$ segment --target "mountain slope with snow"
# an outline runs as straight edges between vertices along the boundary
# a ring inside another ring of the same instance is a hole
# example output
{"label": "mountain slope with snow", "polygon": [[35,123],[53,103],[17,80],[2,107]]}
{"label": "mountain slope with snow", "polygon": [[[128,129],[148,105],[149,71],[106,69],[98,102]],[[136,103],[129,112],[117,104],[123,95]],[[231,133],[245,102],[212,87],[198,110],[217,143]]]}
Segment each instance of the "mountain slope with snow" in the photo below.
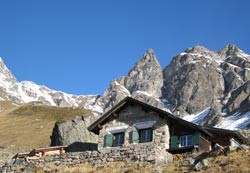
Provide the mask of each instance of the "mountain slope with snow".
{"label": "mountain slope with snow", "polygon": [[94,95],[80,96],[69,94],[59,91],[52,90],[45,86],[38,85],[33,82],[29,81],[24,81],[18,82],[14,76],[6,66],[0,57],[0,100],[5,100],[6,99],[19,104],[33,102],[37,102],[43,104],[52,106],[69,107],[80,107],[91,110],[98,113],[102,113],[102,108],[95,103],[98,96]]}

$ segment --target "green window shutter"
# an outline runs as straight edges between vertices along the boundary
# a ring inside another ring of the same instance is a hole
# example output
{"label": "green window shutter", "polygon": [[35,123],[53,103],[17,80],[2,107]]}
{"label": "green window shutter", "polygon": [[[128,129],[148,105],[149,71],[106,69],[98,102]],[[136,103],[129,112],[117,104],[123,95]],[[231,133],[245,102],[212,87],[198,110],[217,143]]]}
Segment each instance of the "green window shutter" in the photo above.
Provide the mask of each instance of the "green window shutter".
{"label": "green window shutter", "polygon": [[104,145],[106,147],[112,147],[113,139],[113,135],[111,134],[107,134],[106,136],[105,134],[105,138]]}
{"label": "green window shutter", "polygon": [[132,142],[139,142],[139,134],[137,130],[133,131],[132,132]]}
{"label": "green window shutter", "polygon": [[200,142],[200,133],[195,133],[197,134],[193,135],[193,145],[198,145]]}
{"label": "green window shutter", "polygon": [[173,148],[177,148],[178,146],[178,141],[179,143],[178,138],[178,136],[171,136],[170,140],[172,141],[170,141],[171,145],[170,147]]}

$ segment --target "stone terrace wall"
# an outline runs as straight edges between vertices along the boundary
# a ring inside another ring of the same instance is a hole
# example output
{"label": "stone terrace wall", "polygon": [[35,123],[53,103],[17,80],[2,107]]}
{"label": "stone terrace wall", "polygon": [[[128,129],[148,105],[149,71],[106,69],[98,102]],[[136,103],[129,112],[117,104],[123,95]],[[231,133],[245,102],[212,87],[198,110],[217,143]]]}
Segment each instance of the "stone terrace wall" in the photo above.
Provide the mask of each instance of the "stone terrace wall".
{"label": "stone terrace wall", "polygon": [[102,152],[103,153],[96,151],[74,152],[66,153],[59,155],[50,156],[45,158],[44,162],[53,162],[56,164],[63,164],[65,165],[78,164],[82,163],[87,162],[95,164],[102,163],[120,161],[130,162],[133,161],[150,162],[154,163],[156,158],[155,153],[155,149],[150,145],[145,145],[141,146],[125,148],[110,148],[110,150],[106,150],[106,153]]}
{"label": "stone terrace wall", "polygon": [[[159,161],[163,161],[158,159],[163,157],[164,163],[168,163],[172,162],[172,155],[165,152],[165,155],[161,150],[157,150],[152,144],[142,144],[144,145],[129,146],[131,147],[123,148],[125,147],[119,148],[108,148],[103,152],[95,151],[75,152],[71,152],[58,155],[47,156],[43,159],[37,160],[30,160],[30,163],[31,162],[38,165],[43,165],[47,163],[51,163],[57,165],[66,165],[70,166],[71,165],[75,165],[87,162],[95,164],[104,164],[108,162],[114,162],[118,161],[129,162],[143,162],[156,163]],[[1,168],[0,169],[5,170],[9,170],[6,172],[8,172],[14,169],[21,164],[28,164],[19,160],[17,160],[16,162],[7,164]]]}

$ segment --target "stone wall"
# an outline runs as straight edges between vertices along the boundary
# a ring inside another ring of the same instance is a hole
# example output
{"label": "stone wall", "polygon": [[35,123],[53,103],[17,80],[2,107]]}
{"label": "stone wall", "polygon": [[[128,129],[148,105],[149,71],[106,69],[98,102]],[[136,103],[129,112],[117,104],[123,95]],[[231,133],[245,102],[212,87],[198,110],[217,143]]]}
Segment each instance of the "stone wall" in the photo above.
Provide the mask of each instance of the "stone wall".
{"label": "stone wall", "polygon": [[[123,147],[109,148],[103,152],[95,151],[73,152],[64,153],[59,155],[46,156],[45,158],[38,160],[27,160],[30,162],[35,164],[39,166],[43,166],[48,163],[54,164],[55,166],[64,165],[70,166],[71,165],[75,165],[88,162],[95,164],[104,164],[108,162],[114,162],[119,161],[128,162],[139,162],[160,163],[171,163],[173,160],[172,155],[166,152],[162,153],[160,149],[151,144],[143,144],[139,145],[135,145],[128,147]],[[11,163],[5,164],[0,170],[9,170],[6,172],[11,172],[16,167],[27,164],[24,160],[20,159]]]}
{"label": "stone wall", "polygon": [[151,143],[155,146],[159,147],[163,150],[165,150],[169,148],[169,139],[170,141],[169,133],[168,122],[167,120],[160,117],[158,113],[148,110],[144,110],[141,106],[135,105],[129,105],[115,115],[115,119],[108,122],[104,125],[100,131],[98,139],[98,150],[101,151],[105,149],[104,144],[104,138],[106,134],[110,133],[108,129],[118,127],[123,127],[127,126],[128,127],[124,130],[125,134],[125,139],[124,146],[127,146],[134,145],[134,143],[130,143],[129,138],[129,133],[135,128],[134,124],[138,123],[151,121],[155,121],[154,125],[152,126],[153,130],[153,139]]}

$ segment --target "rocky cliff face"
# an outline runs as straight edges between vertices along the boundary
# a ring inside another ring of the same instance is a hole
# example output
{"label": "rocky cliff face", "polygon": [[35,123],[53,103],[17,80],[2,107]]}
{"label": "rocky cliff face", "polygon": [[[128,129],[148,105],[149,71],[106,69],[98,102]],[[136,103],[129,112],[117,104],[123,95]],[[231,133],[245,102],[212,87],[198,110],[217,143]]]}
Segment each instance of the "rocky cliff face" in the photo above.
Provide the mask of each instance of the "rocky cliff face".
{"label": "rocky cliff face", "polygon": [[221,58],[214,52],[210,51],[205,48],[200,46],[196,46],[196,47],[189,49],[182,53],[174,57],[170,64],[164,69],[163,74],[164,72],[165,95],[163,95],[170,103],[175,104],[177,108],[181,113],[182,115],[189,114],[193,114],[201,111],[210,106],[213,100],[216,100],[223,96],[223,92],[225,87],[223,76],[221,71],[218,67],[217,61]]}
{"label": "rocky cliff face", "polygon": [[187,115],[194,114],[201,112],[207,108],[210,108],[210,110],[201,122],[200,124],[221,127],[225,127],[223,124],[224,120],[228,124],[227,128],[235,129],[236,128],[249,128],[249,122],[250,118],[249,111],[249,93],[250,95],[249,86],[249,72],[250,56],[235,46],[233,45],[229,45],[219,51],[211,51],[203,47],[197,46],[191,48],[173,58],[172,62],[164,69],[165,93],[164,97],[166,97],[171,104],[176,104],[177,110],[178,108],[183,115]]}

